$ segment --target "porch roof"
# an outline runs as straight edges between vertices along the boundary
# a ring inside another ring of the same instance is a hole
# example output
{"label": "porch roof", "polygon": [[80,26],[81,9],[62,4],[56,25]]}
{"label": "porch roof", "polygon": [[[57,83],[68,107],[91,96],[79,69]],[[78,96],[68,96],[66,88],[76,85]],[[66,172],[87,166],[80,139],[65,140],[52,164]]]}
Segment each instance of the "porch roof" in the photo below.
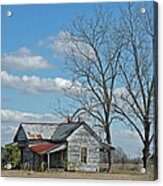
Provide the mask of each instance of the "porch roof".
{"label": "porch roof", "polygon": [[53,143],[41,143],[39,144],[35,144],[30,146],[31,149],[35,152],[39,154],[42,154],[48,150],[55,147],[57,145]]}
{"label": "porch roof", "polygon": [[66,148],[66,144],[58,144],[46,142],[47,143],[43,143],[32,145],[31,144],[30,149],[39,154],[48,154],[63,150]]}
{"label": "porch roof", "polygon": [[116,150],[116,149],[113,145],[102,142],[101,141],[100,148],[102,150]]}

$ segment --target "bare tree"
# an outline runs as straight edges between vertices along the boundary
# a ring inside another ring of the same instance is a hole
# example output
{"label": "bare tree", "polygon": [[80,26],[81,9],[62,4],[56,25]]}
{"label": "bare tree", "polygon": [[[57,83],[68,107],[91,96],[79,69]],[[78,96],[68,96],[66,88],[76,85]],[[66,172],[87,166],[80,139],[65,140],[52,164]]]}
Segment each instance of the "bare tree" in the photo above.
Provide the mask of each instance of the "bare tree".
{"label": "bare tree", "polygon": [[[66,60],[67,67],[74,79],[72,85],[64,91],[67,96],[77,103],[76,108],[72,117],[80,116],[82,114],[86,114],[90,117],[95,118],[104,129],[106,136],[107,143],[111,144],[112,142],[111,132],[110,128],[113,120],[118,118],[122,121],[126,123],[136,131],[142,142],[144,147],[143,152],[143,163],[144,168],[147,168],[147,161],[150,154],[150,146],[155,136],[154,126],[156,123],[156,103],[154,97],[154,88],[156,80],[155,77],[154,62],[155,56],[153,55],[153,51],[157,44],[153,22],[153,7],[145,6],[147,11],[141,14],[139,4],[133,3],[129,3],[127,8],[123,8],[115,21],[111,14],[105,13],[99,6],[95,11],[95,13],[92,17],[78,16],[72,25],[71,29],[63,31],[59,40],[59,46],[62,48],[63,54]],[[111,159],[111,152],[108,152],[108,156],[109,164],[108,171],[110,171],[112,162]]]}
{"label": "bare tree", "polygon": [[[61,42],[64,43],[64,53],[68,70],[73,74],[74,82],[81,82],[81,84],[72,91],[75,86],[70,87],[71,91],[66,88],[65,93],[69,97],[70,97],[78,103],[78,107],[72,116],[73,117],[83,114],[87,114],[98,121],[99,125],[103,126],[106,136],[107,143],[112,144],[110,126],[114,119],[111,114],[112,110],[113,93],[116,79],[121,46],[114,40],[114,31],[113,27],[114,21],[111,14],[106,14],[102,8],[98,7],[99,8],[95,8],[95,13],[93,17],[78,16],[74,22],[71,29],[64,31],[64,37]],[[108,154],[108,158],[109,164],[108,171],[110,171],[112,163],[111,158],[111,153],[109,150]]]}
{"label": "bare tree", "polygon": [[155,59],[153,55],[153,51],[156,47],[155,42],[156,36],[154,31],[153,8],[146,5],[145,3],[146,12],[141,13],[139,8],[142,8],[135,3],[129,3],[127,8],[123,9],[120,16],[120,22],[119,26],[116,30],[116,37],[119,42],[123,47],[121,54],[120,66],[121,74],[121,85],[126,88],[124,89],[126,93],[122,93],[118,99],[116,97],[114,104],[116,113],[120,116],[123,121],[131,126],[136,131],[142,142],[144,147],[142,152],[143,154],[143,165],[147,170],[147,161],[149,157],[150,153],[150,146],[154,137],[154,127],[156,119],[155,110],[154,106],[156,103],[154,99],[154,82],[156,82],[155,76],[154,65]]}

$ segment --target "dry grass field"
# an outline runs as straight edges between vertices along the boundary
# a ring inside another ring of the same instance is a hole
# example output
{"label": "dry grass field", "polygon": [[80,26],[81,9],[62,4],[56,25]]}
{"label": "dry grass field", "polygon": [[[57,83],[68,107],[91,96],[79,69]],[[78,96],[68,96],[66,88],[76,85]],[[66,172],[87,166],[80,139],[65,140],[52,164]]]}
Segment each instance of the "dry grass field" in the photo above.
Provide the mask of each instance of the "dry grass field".
{"label": "dry grass field", "polygon": [[151,181],[155,179],[154,178],[152,172],[146,174],[142,174],[138,171],[137,167],[129,165],[124,167],[117,165],[114,166],[112,173],[106,173],[102,172],[98,173],[92,173],[74,172],[58,172],[60,171],[40,172],[29,171],[19,170],[2,170],[1,172],[1,176],[4,177],[16,177],[35,178],[52,178],[71,179],[94,179],[113,180],[142,180],[147,181],[147,180]]}

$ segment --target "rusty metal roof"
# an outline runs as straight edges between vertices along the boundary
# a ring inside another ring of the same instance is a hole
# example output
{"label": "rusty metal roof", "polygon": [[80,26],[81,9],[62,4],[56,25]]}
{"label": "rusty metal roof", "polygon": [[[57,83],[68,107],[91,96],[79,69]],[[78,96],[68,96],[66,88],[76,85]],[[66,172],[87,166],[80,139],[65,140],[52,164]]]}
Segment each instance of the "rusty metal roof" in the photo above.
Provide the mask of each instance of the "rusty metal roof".
{"label": "rusty metal roof", "polygon": [[59,125],[60,124],[52,123],[22,123],[21,125],[23,128],[26,135],[29,140],[51,140],[51,137],[56,129]]}
{"label": "rusty metal roof", "polygon": [[40,143],[42,144],[38,144],[30,146],[31,149],[37,153],[40,154],[44,153],[44,152],[53,148],[57,145],[53,143]]}
{"label": "rusty metal roof", "polygon": [[27,138],[27,139],[32,140],[51,140],[55,142],[56,141],[58,142],[66,140],[67,137],[75,130],[84,123],[75,122],[77,123],[62,123],[58,124],[54,123],[21,123],[21,126],[23,129]]}
{"label": "rusty metal roof", "polygon": [[53,143],[45,142],[47,143],[43,143],[32,145],[31,144],[29,148],[35,152],[39,154],[45,154],[52,153],[63,150],[67,147],[66,143],[57,144]]}

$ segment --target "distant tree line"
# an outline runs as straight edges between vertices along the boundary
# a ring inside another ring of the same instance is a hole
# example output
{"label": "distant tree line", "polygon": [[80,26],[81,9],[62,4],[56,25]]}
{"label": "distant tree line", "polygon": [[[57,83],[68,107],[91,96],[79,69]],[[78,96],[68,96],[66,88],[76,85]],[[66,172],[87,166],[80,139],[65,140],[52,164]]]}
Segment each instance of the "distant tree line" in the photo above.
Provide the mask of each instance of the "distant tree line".
{"label": "distant tree line", "polygon": [[118,146],[114,152],[113,150],[113,163],[118,163],[123,165],[124,164],[129,164],[127,163],[134,164],[140,164],[142,163],[142,159],[141,157],[137,157],[131,158],[124,152],[123,148],[119,147]]}

